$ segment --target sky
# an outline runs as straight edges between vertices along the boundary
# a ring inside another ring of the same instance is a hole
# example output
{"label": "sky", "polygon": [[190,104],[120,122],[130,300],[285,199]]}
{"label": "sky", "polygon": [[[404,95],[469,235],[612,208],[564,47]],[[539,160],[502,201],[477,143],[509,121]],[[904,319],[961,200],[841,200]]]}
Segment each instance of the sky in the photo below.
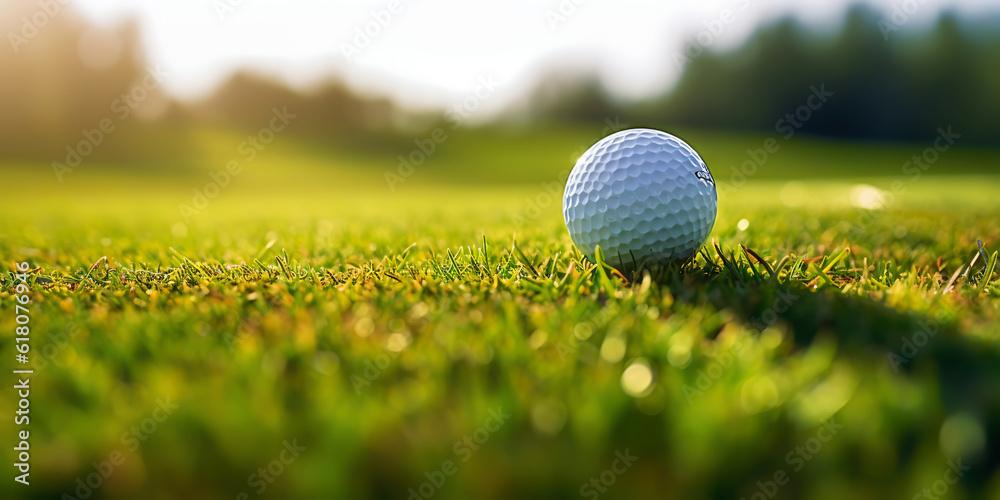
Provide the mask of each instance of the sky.
{"label": "sky", "polygon": [[[137,17],[149,58],[166,72],[165,88],[180,98],[195,98],[208,94],[237,69],[251,69],[273,75],[299,87],[307,87],[335,75],[360,92],[391,97],[403,106],[418,108],[446,107],[474,93],[484,78],[501,83],[492,107],[499,109],[529,89],[551,68],[585,68],[595,71],[610,91],[622,98],[639,98],[660,92],[675,82],[681,72],[677,59],[691,43],[713,50],[725,50],[739,44],[759,25],[792,13],[813,30],[831,29],[841,18],[848,1],[742,0],[436,0],[74,0],[75,8],[97,25],[111,27],[129,17]],[[907,28],[929,24],[943,8],[954,8],[971,15],[989,8],[996,0],[868,0],[887,17],[910,1]]]}

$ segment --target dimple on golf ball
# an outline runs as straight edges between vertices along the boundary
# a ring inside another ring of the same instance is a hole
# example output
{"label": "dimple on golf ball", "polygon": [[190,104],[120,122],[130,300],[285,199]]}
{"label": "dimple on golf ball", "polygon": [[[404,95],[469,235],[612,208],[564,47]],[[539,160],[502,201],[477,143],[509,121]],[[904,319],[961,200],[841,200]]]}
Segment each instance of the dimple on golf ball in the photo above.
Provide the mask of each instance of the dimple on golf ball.
{"label": "dimple on golf ball", "polygon": [[717,211],[717,194],[715,181],[705,163],[695,150],[679,138],[661,131],[641,128],[621,131],[599,141],[580,157],[568,178],[563,201],[563,215],[572,240],[582,253],[592,261],[595,257],[595,247],[600,246],[608,264],[621,270],[634,269],[637,264],[659,264],[686,259],[696,252],[706,240],[715,222]]}

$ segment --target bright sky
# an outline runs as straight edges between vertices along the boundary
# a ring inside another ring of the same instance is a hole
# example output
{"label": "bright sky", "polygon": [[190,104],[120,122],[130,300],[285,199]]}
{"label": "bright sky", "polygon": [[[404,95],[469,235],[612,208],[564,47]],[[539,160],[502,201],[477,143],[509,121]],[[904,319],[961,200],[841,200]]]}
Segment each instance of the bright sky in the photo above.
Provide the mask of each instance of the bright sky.
{"label": "bright sky", "polygon": [[[690,40],[719,20],[725,8],[732,12],[718,36],[701,35],[711,50],[735,46],[760,24],[791,12],[809,25],[821,30],[840,18],[847,2],[782,0],[509,0],[489,2],[478,0],[329,0],[77,0],[73,3],[90,19],[102,25],[112,25],[128,15],[138,16],[150,57],[168,72],[166,88],[181,97],[200,96],[210,91],[237,68],[253,67],[302,86],[333,74],[346,79],[354,88],[391,96],[405,106],[448,106],[473,92],[481,75],[510,83],[501,89],[509,96],[519,96],[543,68],[587,66],[594,67],[611,90],[622,97],[639,97],[660,91],[674,82],[679,74],[674,58]],[[943,8],[956,7],[968,14],[987,9],[995,0],[869,0],[889,16],[894,6],[910,1],[919,6],[906,27],[925,25]],[[374,35],[364,48],[355,44],[356,35],[367,26]],[[358,50],[347,59],[343,44],[353,44]],[[380,16],[385,27],[375,24]],[[395,14],[387,11],[396,4]]]}

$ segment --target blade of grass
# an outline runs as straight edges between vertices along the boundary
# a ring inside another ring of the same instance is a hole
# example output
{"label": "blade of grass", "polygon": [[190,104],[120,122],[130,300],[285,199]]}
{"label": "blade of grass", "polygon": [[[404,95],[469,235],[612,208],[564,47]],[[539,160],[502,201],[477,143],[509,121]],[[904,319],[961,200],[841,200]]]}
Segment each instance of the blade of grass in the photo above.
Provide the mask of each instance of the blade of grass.
{"label": "blade of grass", "polygon": [[745,281],[740,273],[736,270],[735,266],[728,261],[725,257],[717,240],[713,240],[713,244],[719,257],[721,258],[724,265],[731,275],[733,275],[733,279],[737,279],[740,283],[744,283]]}
{"label": "blade of grass", "polygon": [[283,261],[283,260],[280,256],[276,256],[275,258],[279,266],[289,280],[293,279],[286,265]]}
{"label": "blade of grass", "polygon": [[[81,285],[87,282],[93,272],[96,268],[102,261],[105,262],[107,261],[107,256],[102,256],[91,266],[86,274],[80,282]],[[81,286],[78,286],[76,292],[80,290]]]}
{"label": "blade of grass", "polygon": [[258,253],[255,257],[255,259],[259,259],[264,256],[265,253],[276,243],[277,239],[273,239],[267,243]]}
{"label": "blade of grass", "polygon": [[453,254],[450,249],[446,249],[448,255],[453,265],[454,270],[455,269],[456,273],[461,273],[461,268],[458,264]]}
{"label": "blade of grass", "polygon": [[779,261],[775,267],[773,273],[771,277],[771,281],[777,283],[779,279],[781,272],[790,259],[790,256],[784,255]]}
{"label": "blade of grass", "polygon": [[516,252],[519,258],[519,262],[524,265],[532,272],[533,276],[537,278],[539,276],[538,272],[527,257],[519,247],[515,239],[514,243],[513,248]]}
{"label": "blade of grass", "polygon": [[596,246],[595,251],[596,271],[599,284],[606,294],[613,294],[614,286],[610,279],[605,272],[605,268],[612,269],[606,262],[604,253],[600,246]]}
{"label": "blade of grass", "polygon": [[749,248],[743,245],[741,245],[745,253],[749,253],[759,263],[766,269],[769,274],[769,276],[773,277],[775,273],[774,269],[770,266],[766,260],[759,256],[756,252]]}
{"label": "blade of grass", "polygon": [[985,270],[983,276],[978,285],[975,294],[978,297],[982,292],[990,281],[997,265],[998,256],[1000,256],[1000,252],[995,251],[993,255],[989,260]]}
{"label": "blade of grass", "polygon": [[941,293],[948,293],[953,290],[953,286],[958,277],[962,271],[964,266],[960,265],[952,275]]}
{"label": "blade of grass", "polygon": [[850,247],[846,247],[840,251],[830,258],[828,262],[822,269],[823,273],[829,272],[834,266],[850,254]]}
{"label": "blade of grass", "polygon": [[747,261],[747,263],[757,283],[761,282],[763,278],[759,272],[753,264],[753,259],[750,254],[748,250],[744,245],[740,245],[740,246]]}

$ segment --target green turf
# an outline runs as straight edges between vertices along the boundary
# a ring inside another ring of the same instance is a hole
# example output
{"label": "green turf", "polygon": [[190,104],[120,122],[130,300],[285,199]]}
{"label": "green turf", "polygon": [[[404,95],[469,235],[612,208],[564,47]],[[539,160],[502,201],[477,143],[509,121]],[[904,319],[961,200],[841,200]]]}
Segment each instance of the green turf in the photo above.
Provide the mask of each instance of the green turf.
{"label": "green turf", "polygon": [[[776,498],[910,498],[943,477],[951,459],[973,466],[951,490],[956,499],[1000,496],[995,440],[1000,430],[1000,298],[996,273],[986,275],[976,240],[983,240],[992,265],[1000,242],[998,178],[987,176],[894,177],[900,147],[879,152],[880,177],[804,180],[762,176],[722,196],[712,244],[684,267],[626,276],[582,259],[562,225],[558,197],[549,192],[559,167],[490,189],[454,182],[436,188],[418,175],[450,177],[457,164],[440,158],[391,193],[383,184],[379,167],[330,167],[310,158],[269,157],[240,177],[202,212],[183,225],[176,207],[190,197],[190,178],[146,184],[146,178],[96,166],[42,194],[37,186],[10,193],[1,203],[0,250],[6,268],[0,281],[2,352],[14,352],[13,262],[30,261],[31,318],[36,374],[32,383],[33,495],[4,482],[4,498],[60,498],[117,450],[125,458],[94,498],[292,498],[406,498],[449,460],[457,465],[433,498],[591,498],[583,485],[612,466],[618,451],[638,457],[600,498],[750,498],[782,471],[790,478]],[[258,495],[252,474],[281,456],[284,440],[307,448]],[[160,399],[179,406],[142,441],[124,440],[123,434],[153,416]],[[907,189],[880,207],[858,208],[872,188],[888,189],[899,179]],[[484,427],[482,445],[455,445]],[[354,192],[335,180],[347,178],[370,183]],[[903,347],[926,333],[930,340],[911,353]],[[499,408],[511,417],[495,427],[489,413]],[[0,432],[12,436],[15,426],[5,417]],[[13,414],[13,399],[3,399],[3,412]],[[41,169],[21,180],[50,174]]]}

